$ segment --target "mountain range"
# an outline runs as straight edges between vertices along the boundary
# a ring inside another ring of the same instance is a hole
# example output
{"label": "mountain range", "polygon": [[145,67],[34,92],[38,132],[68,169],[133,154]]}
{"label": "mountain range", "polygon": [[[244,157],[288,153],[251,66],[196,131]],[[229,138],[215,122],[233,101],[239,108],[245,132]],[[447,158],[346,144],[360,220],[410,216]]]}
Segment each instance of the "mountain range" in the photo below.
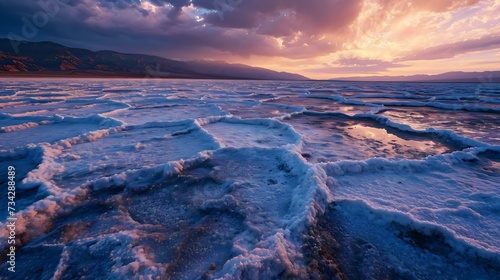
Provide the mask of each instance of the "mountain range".
{"label": "mountain range", "polygon": [[500,83],[500,71],[469,72],[458,72],[450,72],[434,75],[422,75],[400,76],[378,76],[358,77],[354,77],[336,78],[331,80],[340,81],[375,81],[398,82],[466,82],[489,83]]}
{"label": "mountain range", "polygon": [[309,80],[305,77],[297,74],[275,71],[263,68],[249,66],[241,64],[230,64],[225,62],[201,60],[193,61],[181,61],[168,59],[156,56],[139,54],[128,54],[111,51],[94,51],[78,48],[73,48],[50,42],[32,42],[24,41],[15,48],[9,39],[0,39],[0,76],[73,76],[96,77],[177,78],[224,79],[253,79],[276,80]]}
{"label": "mountain range", "polygon": [[[13,43],[9,40],[0,38],[0,77],[11,76],[34,76],[38,77],[49,76],[102,77],[158,78],[186,78],[209,79],[246,79],[269,80],[310,80],[306,77],[298,74],[274,71],[268,69],[240,64],[231,64],[221,61],[200,60],[190,61],[183,61],[168,59],[156,56],[140,54],[128,54],[112,51],[94,51],[78,48],[73,48],[50,42],[30,42],[26,41]],[[400,82],[500,82],[500,71],[486,71],[484,72],[451,72],[435,75],[386,76],[350,77],[330,79],[336,81],[377,81]]]}

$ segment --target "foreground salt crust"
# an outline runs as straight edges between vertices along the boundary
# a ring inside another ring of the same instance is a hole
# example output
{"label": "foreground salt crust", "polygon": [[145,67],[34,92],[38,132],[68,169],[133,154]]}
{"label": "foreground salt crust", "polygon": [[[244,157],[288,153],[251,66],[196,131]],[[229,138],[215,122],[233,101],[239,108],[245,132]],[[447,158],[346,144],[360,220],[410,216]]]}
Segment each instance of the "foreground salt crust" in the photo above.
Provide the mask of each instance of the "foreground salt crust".
{"label": "foreground salt crust", "polygon": [[[3,185],[8,164],[17,167],[17,210],[18,278],[33,277],[63,279],[80,277],[118,279],[189,279],[356,278],[465,279],[497,279],[500,275],[499,193],[500,153],[497,133],[487,127],[498,127],[498,88],[480,85],[366,83],[300,82],[106,80],[70,80],[64,81],[1,80],[0,108],[0,181]],[[0,239],[6,244],[6,209],[2,209]],[[439,122],[441,114],[453,116],[457,122]],[[4,263],[0,266],[2,278],[10,278]]]}

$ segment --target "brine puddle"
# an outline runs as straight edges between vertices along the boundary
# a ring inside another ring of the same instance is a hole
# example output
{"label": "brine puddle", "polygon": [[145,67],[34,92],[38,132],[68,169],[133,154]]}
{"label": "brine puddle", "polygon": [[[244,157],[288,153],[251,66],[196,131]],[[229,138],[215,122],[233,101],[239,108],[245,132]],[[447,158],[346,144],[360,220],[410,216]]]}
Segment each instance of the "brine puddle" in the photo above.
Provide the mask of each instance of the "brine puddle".
{"label": "brine puddle", "polygon": [[418,107],[406,107],[390,106],[390,110],[380,113],[396,122],[409,125],[413,128],[425,130],[431,128],[451,130],[457,133],[489,144],[496,145],[500,144],[500,137],[496,129],[500,126],[500,114],[491,112],[475,112],[455,110],[442,110],[434,108]]}
{"label": "brine puddle", "polygon": [[405,132],[389,127],[385,127],[374,121],[367,119],[354,119],[335,114],[325,115],[310,113],[305,113],[283,120],[288,123],[304,137],[303,150],[303,156],[311,162],[324,162],[344,160],[362,160],[375,157],[402,159],[420,159],[432,155],[437,155],[454,151],[459,149],[456,144],[451,143],[432,134],[422,134]]}

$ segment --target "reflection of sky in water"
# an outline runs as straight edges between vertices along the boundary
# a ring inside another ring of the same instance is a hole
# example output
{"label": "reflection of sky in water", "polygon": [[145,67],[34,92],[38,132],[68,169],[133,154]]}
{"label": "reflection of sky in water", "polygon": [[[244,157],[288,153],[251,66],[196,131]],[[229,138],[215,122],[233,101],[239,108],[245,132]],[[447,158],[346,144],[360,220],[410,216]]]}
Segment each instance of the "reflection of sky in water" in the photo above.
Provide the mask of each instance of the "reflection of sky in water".
{"label": "reflection of sky in water", "polygon": [[412,128],[422,130],[432,127],[436,129],[442,129],[451,130],[458,134],[492,144],[500,144],[500,136],[498,132],[500,125],[500,118],[498,113],[478,112],[473,112],[442,110],[433,108],[417,107],[399,107],[393,106],[391,109],[381,113],[383,115],[388,117],[392,120],[399,123],[410,125]]}
{"label": "reflection of sky in water", "polygon": [[406,139],[401,138],[393,134],[388,133],[385,129],[377,128],[361,125],[355,125],[347,127],[346,132],[352,137],[361,140],[374,140],[380,144],[376,148],[386,151],[392,151],[394,157],[398,156],[397,152],[405,152],[402,150],[416,150],[430,154],[435,153],[443,153],[449,150],[447,147],[437,142],[431,140],[419,139],[418,140]]}
{"label": "reflection of sky in water", "polygon": [[323,162],[343,160],[363,160],[373,157],[418,159],[433,155],[442,154],[456,149],[433,138],[428,134],[417,135],[399,131],[391,128],[390,133],[379,124],[373,121],[351,120],[342,117],[328,116],[298,115],[284,121],[292,126],[304,139],[303,149],[307,157],[309,162]]}

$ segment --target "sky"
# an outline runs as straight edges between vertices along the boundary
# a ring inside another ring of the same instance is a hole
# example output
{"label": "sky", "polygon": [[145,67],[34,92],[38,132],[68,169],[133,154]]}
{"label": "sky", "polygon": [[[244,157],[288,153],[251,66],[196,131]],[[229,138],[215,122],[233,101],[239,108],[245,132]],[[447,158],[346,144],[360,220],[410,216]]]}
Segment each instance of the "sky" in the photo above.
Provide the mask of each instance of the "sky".
{"label": "sky", "polygon": [[311,78],[324,79],[353,76],[435,74],[452,71],[477,71],[500,70],[500,0],[261,0],[15,0],[0,0],[0,37],[6,37],[16,40],[51,41],[73,47],[79,47],[94,50],[113,50],[122,52],[158,55],[167,58],[183,60],[207,59],[245,64],[301,74]]}

